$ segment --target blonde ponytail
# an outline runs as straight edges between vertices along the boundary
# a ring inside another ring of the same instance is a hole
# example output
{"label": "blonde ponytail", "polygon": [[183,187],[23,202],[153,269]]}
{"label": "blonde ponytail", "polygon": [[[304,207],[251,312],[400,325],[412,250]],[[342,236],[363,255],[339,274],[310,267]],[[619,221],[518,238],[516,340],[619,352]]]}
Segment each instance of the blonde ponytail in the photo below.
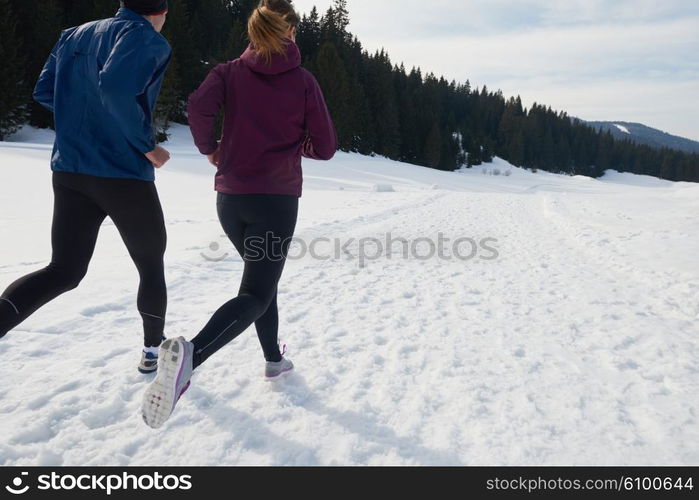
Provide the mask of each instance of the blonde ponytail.
{"label": "blonde ponytail", "polygon": [[252,13],[248,21],[248,36],[256,52],[269,65],[273,55],[278,54],[286,56],[286,47],[289,42],[288,35],[289,30],[300,23],[300,19],[294,8],[288,0],[261,0],[258,6]]}

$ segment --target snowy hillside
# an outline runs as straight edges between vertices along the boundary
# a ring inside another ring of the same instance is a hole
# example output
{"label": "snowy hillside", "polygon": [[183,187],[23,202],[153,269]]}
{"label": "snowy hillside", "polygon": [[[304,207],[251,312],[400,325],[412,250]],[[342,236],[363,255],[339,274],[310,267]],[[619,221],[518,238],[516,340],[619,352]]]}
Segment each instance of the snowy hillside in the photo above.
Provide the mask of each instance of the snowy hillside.
{"label": "snowy hillside", "polygon": [[660,130],[638,123],[619,121],[589,121],[589,125],[605,132],[609,131],[615,139],[622,141],[626,140],[630,140],[639,144],[644,144],[658,149],[663,148],[668,148],[689,153],[699,153],[699,142],[687,138],[676,136]]}
{"label": "snowy hillside", "polygon": [[[250,330],[203,365],[169,423],[157,433],[144,425],[139,414],[141,394],[150,379],[136,372],[142,334],[135,304],[137,275],[113,225],[104,225],[89,275],[79,289],[54,301],[0,341],[0,465],[457,464],[699,464],[699,186],[611,172],[599,180],[522,171],[500,161],[486,169],[512,175],[485,175],[480,167],[455,174],[340,152],[332,162],[304,162],[306,180],[297,234],[306,243],[319,236],[348,242],[347,251],[329,259],[295,258],[288,263],[280,287],[281,336],[288,344],[298,372],[276,385],[262,381],[263,360],[255,333]],[[170,298],[167,335],[193,337],[217,307],[236,293],[243,265],[222,233],[215,215],[212,168],[195,151],[185,128],[177,128],[169,146],[174,158],[157,176],[168,227],[167,273]],[[52,196],[49,170],[50,135],[26,131],[17,137],[26,142],[0,143],[0,287],[48,262]],[[474,259],[401,257],[400,244],[389,254],[359,263],[357,239],[370,238],[438,239],[440,231],[447,238],[487,239],[499,257],[478,247]]]}

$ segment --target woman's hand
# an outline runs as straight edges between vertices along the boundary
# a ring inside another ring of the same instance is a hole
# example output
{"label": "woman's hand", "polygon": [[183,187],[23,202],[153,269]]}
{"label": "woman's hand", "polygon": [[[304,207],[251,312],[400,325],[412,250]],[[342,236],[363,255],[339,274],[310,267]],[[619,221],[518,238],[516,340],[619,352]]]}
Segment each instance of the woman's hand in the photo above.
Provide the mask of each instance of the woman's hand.
{"label": "woman's hand", "polygon": [[210,163],[214,166],[218,168],[220,160],[221,148],[219,142],[219,145],[215,152],[211,154],[207,155],[207,158]]}

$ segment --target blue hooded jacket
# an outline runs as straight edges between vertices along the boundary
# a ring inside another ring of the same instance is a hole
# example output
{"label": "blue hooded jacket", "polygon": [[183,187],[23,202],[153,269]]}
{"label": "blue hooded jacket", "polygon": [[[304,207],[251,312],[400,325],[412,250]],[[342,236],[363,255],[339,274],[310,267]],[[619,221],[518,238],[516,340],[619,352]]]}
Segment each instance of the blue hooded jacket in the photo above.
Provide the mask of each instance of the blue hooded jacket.
{"label": "blue hooded jacket", "polygon": [[144,17],[127,8],[120,8],[115,17],[93,22],[63,31],[40,76],[34,92],[34,99],[54,113],[56,135],[51,164],[53,171],[71,172],[110,178],[130,178],[150,181],[154,180],[154,168],[144,154],[153,150],[156,145],[153,127],[153,111],[171,55],[171,49],[168,43]]}

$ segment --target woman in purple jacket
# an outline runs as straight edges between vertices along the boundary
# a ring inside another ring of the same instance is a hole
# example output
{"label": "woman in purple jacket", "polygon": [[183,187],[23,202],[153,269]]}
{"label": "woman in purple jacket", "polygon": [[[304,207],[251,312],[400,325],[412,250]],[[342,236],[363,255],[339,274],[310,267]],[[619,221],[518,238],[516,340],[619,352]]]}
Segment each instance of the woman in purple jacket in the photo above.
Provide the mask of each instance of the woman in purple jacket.
{"label": "woman in purple jacket", "polygon": [[[190,127],[197,147],[217,169],[215,180],[218,215],[224,230],[246,263],[238,295],[219,309],[200,333],[190,343],[182,337],[165,341],[162,345],[158,375],[144,395],[143,418],[150,427],[159,428],[171,414],[180,396],[187,388],[193,370],[254,323],[266,360],[265,378],[273,380],[292,370],[294,365],[280,353],[278,341],[277,285],[282,273],[290,242],[294,233],[302,187],[301,157],[329,161],[337,150],[337,135],[319,86],[312,74],[300,67],[301,55],[294,39],[300,18],[288,0],[262,0],[248,20],[248,33],[251,43],[239,59],[215,67],[197,91],[190,96],[188,110]],[[215,133],[215,118],[223,107],[225,114],[223,136],[218,142]]]}

